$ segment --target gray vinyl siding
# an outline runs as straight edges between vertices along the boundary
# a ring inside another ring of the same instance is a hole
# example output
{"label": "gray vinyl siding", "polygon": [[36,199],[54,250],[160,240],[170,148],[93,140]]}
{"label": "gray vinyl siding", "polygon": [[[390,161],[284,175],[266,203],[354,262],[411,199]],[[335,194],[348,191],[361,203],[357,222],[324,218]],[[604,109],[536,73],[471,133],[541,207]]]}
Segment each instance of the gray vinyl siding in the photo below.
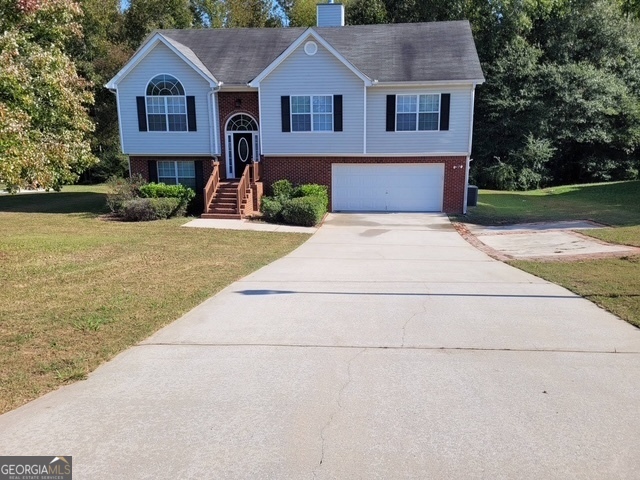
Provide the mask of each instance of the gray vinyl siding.
{"label": "gray vinyl siding", "polygon": [[344,6],[340,4],[317,4],[317,27],[337,27],[344,26]]}
{"label": "gray vinyl siding", "polygon": [[[123,141],[123,153],[130,155],[205,155],[211,153],[211,126],[209,109],[207,104],[210,88],[208,82],[172,51],[160,42],[145,58],[140,61],[118,85],[120,117]],[[145,95],[149,80],[159,74],[171,74],[183,84],[186,96],[195,96],[197,132],[139,132],[136,97]]]}
{"label": "gray vinyl siding", "polygon": [[[317,54],[310,56],[304,53],[304,42],[269,75],[260,84],[262,143],[263,155],[290,155],[363,153],[364,145],[364,82],[359,78],[333,55],[319,44]],[[283,133],[281,121],[281,96],[295,96],[298,95],[343,95],[343,132],[295,132]]]}
{"label": "gray vinyl siding", "polygon": [[[416,87],[373,87],[368,89],[367,96],[367,154],[421,154],[458,153],[468,154],[469,146],[469,133],[472,96],[472,86],[464,87],[457,86],[453,87],[449,86],[424,88]],[[392,94],[396,95],[407,94],[428,94],[431,93],[451,93],[449,131],[386,132],[386,96]]]}

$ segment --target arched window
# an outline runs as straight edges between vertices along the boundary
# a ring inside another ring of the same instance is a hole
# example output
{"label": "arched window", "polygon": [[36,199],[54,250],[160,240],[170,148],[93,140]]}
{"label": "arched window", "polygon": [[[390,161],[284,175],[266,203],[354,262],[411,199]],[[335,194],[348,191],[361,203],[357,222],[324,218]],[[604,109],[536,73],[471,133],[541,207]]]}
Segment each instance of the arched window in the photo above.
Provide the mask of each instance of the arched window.
{"label": "arched window", "polygon": [[162,74],[155,77],[149,82],[146,92],[146,106],[149,131],[187,131],[187,110],[185,92],[181,83],[174,76]]}
{"label": "arched window", "polygon": [[258,127],[256,123],[250,116],[243,114],[237,114],[230,119],[227,125],[227,131],[258,131]]}

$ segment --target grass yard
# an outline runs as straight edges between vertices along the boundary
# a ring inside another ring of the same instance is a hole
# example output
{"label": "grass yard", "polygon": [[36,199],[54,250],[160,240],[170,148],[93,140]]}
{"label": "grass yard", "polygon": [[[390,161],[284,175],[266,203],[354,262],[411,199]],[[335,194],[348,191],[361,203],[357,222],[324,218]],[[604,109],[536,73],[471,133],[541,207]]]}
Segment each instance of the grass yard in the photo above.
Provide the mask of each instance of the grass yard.
{"label": "grass yard", "polygon": [[[613,227],[580,232],[608,242],[640,247],[640,181],[631,181],[557,187],[529,192],[505,192],[480,190],[479,207],[470,208],[468,216],[456,218],[463,222],[487,225],[582,219],[596,221]],[[538,262],[534,261],[511,261],[512,265],[552,282],[563,286],[603,307],[634,325],[640,327],[640,256],[571,261]]]}
{"label": "grass yard", "polygon": [[509,262],[514,266],[552,282],[563,286],[595,303],[634,325],[640,328],[640,255],[630,257],[614,258],[568,262],[551,262],[517,261]]}
{"label": "grass yard", "polygon": [[104,213],[105,191],[103,186],[89,187],[67,187],[60,193],[0,196],[0,377],[0,413],[10,410],[63,384],[83,378],[101,363],[176,319],[225,286],[291,251],[307,239],[308,235],[181,228],[184,219],[139,223],[122,223],[101,220],[97,215]]}
{"label": "grass yard", "polygon": [[640,181],[606,183],[555,187],[527,192],[509,192],[486,190],[480,190],[478,206],[469,208],[468,215],[458,219],[463,222],[485,225],[496,225],[532,222],[568,220],[590,220],[607,225],[616,226],[640,226]]}

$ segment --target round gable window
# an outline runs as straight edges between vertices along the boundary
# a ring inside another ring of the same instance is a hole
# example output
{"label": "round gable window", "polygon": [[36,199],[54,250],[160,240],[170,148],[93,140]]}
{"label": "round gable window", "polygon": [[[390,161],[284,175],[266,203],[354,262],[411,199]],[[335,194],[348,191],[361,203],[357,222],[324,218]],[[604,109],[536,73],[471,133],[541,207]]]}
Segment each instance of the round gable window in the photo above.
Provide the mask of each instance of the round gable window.
{"label": "round gable window", "polygon": [[304,50],[306,54],[311,56],[316,54],[318,48],[316,43],[312,41],[307,41],[304,46]]}

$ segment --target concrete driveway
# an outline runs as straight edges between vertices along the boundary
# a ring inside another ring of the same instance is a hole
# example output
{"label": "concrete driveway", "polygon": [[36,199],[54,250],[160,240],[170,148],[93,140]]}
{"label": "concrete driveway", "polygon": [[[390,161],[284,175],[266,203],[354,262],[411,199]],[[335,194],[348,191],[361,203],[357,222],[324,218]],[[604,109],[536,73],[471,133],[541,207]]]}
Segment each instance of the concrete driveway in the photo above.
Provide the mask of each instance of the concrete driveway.
{"label": "concrete driveway", "polygon": [[72,455],[77,479],[199,478],[214,479],[301,479],[638,478],[640,433],[640,331],[566,290],[489,258],[463,241],[444,216],[421,214],[362,215],[333,215],[311,239],[293,253],[234,284],[160,332],[97,370],[88,380],[64,388],[0,417],[0,455]]}

